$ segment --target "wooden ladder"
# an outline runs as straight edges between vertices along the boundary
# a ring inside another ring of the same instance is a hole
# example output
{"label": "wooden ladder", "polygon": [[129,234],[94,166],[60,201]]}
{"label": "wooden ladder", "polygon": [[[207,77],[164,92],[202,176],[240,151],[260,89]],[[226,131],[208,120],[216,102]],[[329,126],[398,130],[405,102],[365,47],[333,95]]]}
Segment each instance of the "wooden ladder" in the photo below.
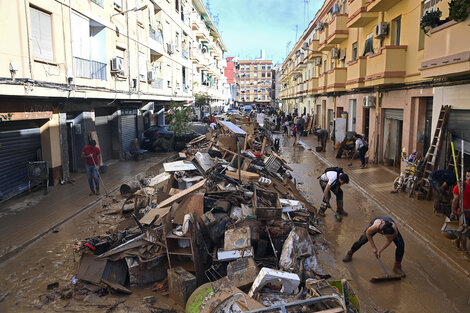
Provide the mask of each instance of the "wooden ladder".
{"label": "wooden ladder", "polygon": [[423,182],[422,189],[426,194],[426,198],[429,200],[432,194],[429,182],[429,177],[431,173],[437,169],[439,162],[440,154],[440,150],[442,146],[442,142],[446,132],[448,119],[451,107],[448,105],[446,105],[441,107],[433,139],[425,157],[425,163],[423,171]]}

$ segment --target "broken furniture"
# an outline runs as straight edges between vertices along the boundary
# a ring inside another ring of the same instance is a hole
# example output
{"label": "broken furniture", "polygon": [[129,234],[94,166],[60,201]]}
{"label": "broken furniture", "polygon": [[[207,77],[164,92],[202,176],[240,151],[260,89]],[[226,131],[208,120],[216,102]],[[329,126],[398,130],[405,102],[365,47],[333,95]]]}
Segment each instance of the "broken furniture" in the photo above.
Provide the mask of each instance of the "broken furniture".
{"label": "broken furniture", "polygon": [[196,277],[192,274],[187,271],[183,268],[178,266],[173,268],[168,269],[168,286],[169,296],[178,304],[184,307],[188,299],[197,287]]}

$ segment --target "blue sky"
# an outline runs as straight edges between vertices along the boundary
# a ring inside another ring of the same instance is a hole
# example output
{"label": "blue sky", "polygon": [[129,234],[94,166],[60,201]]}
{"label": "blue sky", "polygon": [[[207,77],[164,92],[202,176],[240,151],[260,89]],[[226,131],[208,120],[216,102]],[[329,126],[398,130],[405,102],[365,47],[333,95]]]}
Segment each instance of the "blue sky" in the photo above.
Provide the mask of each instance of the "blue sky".
{"label": "blue sky", "polygon": [[[211,16],[218,15],[219,19],[218,26],[222,39],[228,50],[225,56],[237,56],[241,59],[254,59],[259,57],[261,48],[265,50],[266,59],[270,59],[275,63],[281,63],[305,29],[323,2],[319,0],[310,0],[308,4],[308,13],[304,13],[304,0],[203,0],[204,4],[210,3]],[[296,25],[298,25],[297,38],[296,37]],[[289,51],[286,47],[290,40]]]}

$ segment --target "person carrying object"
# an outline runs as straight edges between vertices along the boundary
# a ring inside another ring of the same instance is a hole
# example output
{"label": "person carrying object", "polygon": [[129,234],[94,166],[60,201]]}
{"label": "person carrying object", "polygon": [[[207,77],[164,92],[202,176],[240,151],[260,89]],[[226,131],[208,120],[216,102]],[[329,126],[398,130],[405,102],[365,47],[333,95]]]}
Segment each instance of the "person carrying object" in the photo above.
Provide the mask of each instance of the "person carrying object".
{"label": "person carrying object", "polygon": [[[360,237],[352,246],[343,259],[343,262],[351,262],[353,254],[368,242],[370,243],[372,252],[375,257],[380,257],[381,252],[384,251],[393,241],[396,247],[395,254],[395,262],[393,270],[395,274],[405,277],[405,274],[402,269],[401,265],[404,254],[405,246],[404,241],[393,219],[389,217],[377,217],[372,220]],[[373,236],[378,233],[382,235],[387,239],[385,243],[379,250],[374,243]]]}
{"label": "person carrying object", "polygon": [[337,211],[338,216],[347,216],[348,214],[343,207],[343,191],[340,187],[344,184],[349,184],[349,178],[347,174],[343,173],[343,169],[338,167],[334,167],[332,168],[327,168],[322,175],[318,177],[319,179],[319,183],[323,191],[323,199],[322,204],[319,211],[319,216],[325,216],[325,212],[330,205],[329,203],[331,195],[331,192],[336,195]]}
{"label": "person carrying object", "polygon": [[361,161],[361,168],[366,168],[365,155],[368,150],[368,144],[366,140],[360,135],[358,134],[354,134],[356,153],[357,153]]}
{"label": "person carrying object", "polygon": [[317,137],[318,139],[318,143],[320,143],[322,148],[321,152],[326,152],[326,147],[328,136],[328,131],[324,129],[320,128],[316,128],[318,129],[315,129],[314,133]]}
{"label": "person carrying object", "polygon": [[99,195],[99,175],[98,177],[99,164],[101,164],[101,154],[100,150],[96,145],[96,140],[90,140],[88,145],[84,147],[81,154],[81,158],[85,158],[89,186],[91,191],[90,195],[95,195],[93,194]]}

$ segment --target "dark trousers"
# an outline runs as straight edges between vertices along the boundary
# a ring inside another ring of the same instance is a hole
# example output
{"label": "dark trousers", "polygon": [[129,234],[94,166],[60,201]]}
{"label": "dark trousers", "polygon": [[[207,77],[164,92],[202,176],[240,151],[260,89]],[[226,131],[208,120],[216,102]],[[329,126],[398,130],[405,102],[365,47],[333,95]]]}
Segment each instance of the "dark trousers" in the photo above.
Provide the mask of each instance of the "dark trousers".
{"label": "dark trousers", "polygon": [[[403,259],[405,246],[404,241],[399,231],[398,234],[393,241],[396,247],[395,254],[395,260],[397,263],[401,263],[402,259]],[[359,239],[354,243],[351,249],[352,253],[354,253],[358,250],[365,244],[368,242],[368,239],[364,231],[363,233]],[[374,220],[369,224],[368,228],[372,225],[375,220]],[[372,236],[372,238],[375,234],[375,232]]]}
{"label": "dark trousers", "polygon": [[319,140],[321,144],[322,150],[323,151],[325,152],[326,150],[326,146],[328,137],[328,133],[320,133],[318,136],[318,140]]}
{"label": "dark trousers", "polygon": [[368,147],[366,146],[362,146],[364,147],[359,148],[358,153],[359,151],[359,157],[361,161],[361,165],[365,166],[366,165],[365,160],[365,155],[368,150]]}
{"label": "dark trousers", "polygon": [[[330,188],[329,197],[331,200],[331,193],[332,191],[334,195],[335,193],[337,204],[338,202],[343,200],[343,192],[339,184],[335,187]],[[329,182],[320,180],[320,185],[322,189],[322,191],[324,191],[328,183]],[[324,201],[325,201],[324,197],[323,200]]]}

